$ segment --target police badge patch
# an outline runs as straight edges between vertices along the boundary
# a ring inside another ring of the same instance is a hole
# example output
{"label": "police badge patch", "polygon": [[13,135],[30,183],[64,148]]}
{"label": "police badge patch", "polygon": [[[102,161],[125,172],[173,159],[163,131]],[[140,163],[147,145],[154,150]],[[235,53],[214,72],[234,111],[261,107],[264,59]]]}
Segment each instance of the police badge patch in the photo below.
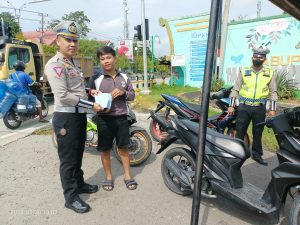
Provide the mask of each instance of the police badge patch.
{"label": "police badge patch", "polygon": [[68,31],[71,33],[76,34],[77,32],[77,28],[75,23],[74,22],[70,24],[68,28]]}
{"label": "police badge patch", "polygon": [[125,81],[121,81],[121,85],[124,89],[126,86],[126,82]]}

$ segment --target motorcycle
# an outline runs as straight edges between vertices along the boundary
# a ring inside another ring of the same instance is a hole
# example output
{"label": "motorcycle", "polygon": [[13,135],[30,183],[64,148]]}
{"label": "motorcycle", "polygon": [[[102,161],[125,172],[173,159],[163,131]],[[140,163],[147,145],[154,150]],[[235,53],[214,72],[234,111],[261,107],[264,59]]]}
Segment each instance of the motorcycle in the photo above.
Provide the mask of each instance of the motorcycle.
{"label": "motorcycle", "polygon": [[[129,124],[130,142],[129,146],[130,164],[132,166],[139,166],[147,160],[151,154],[152,148],[152,142],[150,137],[146,130],[138,126],[133,126],[133,124],[137,122],[136,117],[133,111],[129,108],[129,115],[127,116],[128,124]],[[97,148],[98,143],[97,120],[97,115],[93,113],[88,113],[87,116],[86,140],[86,146]],[[112,149],[117,159],[121,162],[120,154],[115,141],[114,141]],[[54,132],[52,132],[52,138],[54,146],[57,147],[57,141],[56,136]]]}
{"label": "motorcycle", "polygon": [[[290,225],[300,225],[300,134],[299,130],[300,124],[300,107],[296,107],[291,109],[287,109],[271,118],[267,118],[265,124],[268,128],[272,128],[274,132],[279,148],[276,153],[278,159],[279,165],[271,171],[271,180],[265,191],[253,185],[243,181],[241,168],[246,159],[250,157],[250,151],[242,140],[236,139],[217,132],[212,129],[207,128],[206,142],[205,146],[201,195],[205,197],[216,198],[217,194],[221,195],[250,210],[262,214],[275,223],[278,223],[280,216],[280,212],[286,201],[288,192],[293,200],[290,211],[289,220]],[[194,186],[196,163],[198,132],[198,123],[182,118],[174,117],[166,128],[169,133],[169,137],[162,141],[162,145],[157,154],[161,153],[179,137],[189,148],[179,147],[170,149],[164,156],[162,161],[161,170],[164,182],[169,189],[174,192],[181,195],[188,195],[193,193]]]}
{"label": "motorcycle", "polygon": [[[27,120],[36,118],[38,116],[38,112],[36,108],[34,108],[31,110],[23,110],[23,109],[17,102],[12,105],[12,106],[7,113],[3,116],[3,121],[6,127],[13,130],[19,128],[23,122]],[[39,101],[41,102],[42,112],[43,117],[47,117],[49,109],[47,102],[44,97],[41,88],[37,84],[34,94]]]}
{"label": "motorcycle", "polygon": [[[152,118],[149,127],[150,133],[153,139],[158,142],[166,138],[168,134],[161,125],[158,121],[159,119],[163,120],[168,123],[171,119],[173,115],[170,115],[171,109],[175,112],[175,114],[193,121],[199,121],[200,117],[200,111],[201,105],[189,103],[184,101],[178,97],[170,96],[165,94],[161,94],[165,101],[160,101],[155,111],[150,113]],[[221,133],[226,133],[226,134],[234,137],[236,132],[235,129],[235,122],[237,113],[230,115],[228,114],[227,110],[229,106],[229,95],[231,91],[232,87],[230,88],[223,88],[211,96],[211,100],[216,100],[216,105],[223,111],[219,114],[208,117],[207,126]],[[247,145],[250,146],[249,135],[246,133],[244,140]],[[166,108],[164,115],[159,115],[158,112],[164,108],[165,106]],[[237,111],[237,107],[234,109]]]}

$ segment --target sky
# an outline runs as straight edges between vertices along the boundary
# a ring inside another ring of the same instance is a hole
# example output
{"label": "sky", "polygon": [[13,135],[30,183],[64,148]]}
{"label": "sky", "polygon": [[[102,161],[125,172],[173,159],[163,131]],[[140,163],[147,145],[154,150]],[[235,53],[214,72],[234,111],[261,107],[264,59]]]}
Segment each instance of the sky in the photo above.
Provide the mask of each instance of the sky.
{"label": "sky", "polygon": [[[123,38],[124,10],[123,0],[53,0],[28,4],[30,2],[41,0],[8,0],[10,4],[8,5],[7,0],[0,0],[0,8],[0,12],[7,11],[15,15],[15,11],[1,7],[13,7],[18,9],[26,4],[24,10],[27,10],[44,13],[48,15],[45,19],[46,22],[52,20],[59,19],[66,14],[77,11],[84,11],[85,15],[91,20],[89,27],[91,31],[88,38],[95,38],[101,40],[110,40],[117,44],[119,40]],[[179,18],[185,16],[197,15],[202,13],[209,12],[211,1],[205,0],[187,0],[183,1],[175,0],[145,0],[145,17],[149,19],[149,23],[150,35],[156,36],[155,41],[155,56],[170,55],[169,39],[165,28],[159,25],[159,18],[172,19]],[[256,18],[257,1],[253,0],[231,0],[229,18],[230,20],[242,16],[248,19]],[[127,0],[129,31],[129,38],[132,38],[135,32],[133,27],[141,23],[141,0]],[[21,11],[20,18],[20,24],[23,31],[34,31],[41,27],[40,21],[41,17],[37,13]],[[267,0],[261,0],[262,5],[261,12],[262,16],[280,15],[283,11],[271,3]]]}

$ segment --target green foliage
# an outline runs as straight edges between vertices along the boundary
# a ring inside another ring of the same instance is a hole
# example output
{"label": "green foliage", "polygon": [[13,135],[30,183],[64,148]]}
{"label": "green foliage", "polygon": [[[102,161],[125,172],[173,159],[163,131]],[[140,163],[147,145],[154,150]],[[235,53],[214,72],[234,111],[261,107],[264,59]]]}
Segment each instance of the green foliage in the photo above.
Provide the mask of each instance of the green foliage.
{"label": "green foliage", "polygon": [[170,72],[170,67],[167,65],[163,65],[158,63],[160,62],[156,62],[155,69],[156,67],[156,72],[160,74],[160,75],[165,74],[171,73]]}
{"label": "green foliage", "polygon": [[125,71],[129,69],[131,65],[130,66],[130,62],[128,58],[126,57],[128,56],[123,55],[119,55],[118,53],[117,58],[117,62],[116,64],[117,68],[122,69],[120,70]]}
{"label": "green foliage", "polygon": [[46,55],[52,55],[56,54],[57,50],[58,50],[58,46],[53,46],[43,45],[43,50]]}
{"label": "green foliage", "polygon": [[276,71],[275,76],[276,76],[277,92],[279,100],[292,98],[295,97],[295,92],[297,89],[293,80],[289,79],[287,79],[288,72],[280,70],[281,71]]}
{"label": "green foliage", "polygon": [[93,57],[93,64],[98,66],[99,62],[96,56],[97,49],[98,49],[104,46],[105,45],[103,42],[95,40],[80,39],[79,42],[79,46],[78,55],[83,56],[89,57]]}
{"label": "green foliage", "polygon": [[21,32],[21,29],[19,25],[16,21],[14,17],[11,13],[7,12],[3,12],[1,13],[0,14],[0,18],[3,18],[4,22],[8,23],[11,29],[12,36],[14,37],[19,33]]}
{"label": "green foliage", "polygon": [[62,21],[67,21],[69,20],[77,22],[80,25],[81,29],[81,35],[82,37],[86,37],[88,33],[89,33],[91,29],[88,26],[88,25],[90,22],[90,21],[86,15],[85,16],[84,11],[75,11],[77,12],[72,12],[68,14],[66,14],[62,17],[61,21],[59,20],[52,20],[49,25],[48,28],[52,28]]}
{"label": "green foliage", "polygon": [[211,82],[211,90],[212,92],[216,92],[217,91],[223,87],[225,83],[222,79],[218,79],[216,75],[214,75]]}
{"label": "green foliage", "polygon": [[150,109],[154,110],[159,100],[163,100],[162,99],[161,95],[162,93],[170,95],[179,96],[183,93],[193,92],[199,90],[199,88],[196,88],[188,86],[184,87],[185,86],[171,86],[167,85],[163,84],[165,85],[155,85],[150,88],[151,92],[149,95],[138,95],[135,100],[134,105],[133,107],[138,110],[146,111]]}
{"label": "green foliage", "polygon": [[54,20],[52,20],[50,21],[48,27],[47,25],[47,29],[52,29],[62,21],[56,19]]}

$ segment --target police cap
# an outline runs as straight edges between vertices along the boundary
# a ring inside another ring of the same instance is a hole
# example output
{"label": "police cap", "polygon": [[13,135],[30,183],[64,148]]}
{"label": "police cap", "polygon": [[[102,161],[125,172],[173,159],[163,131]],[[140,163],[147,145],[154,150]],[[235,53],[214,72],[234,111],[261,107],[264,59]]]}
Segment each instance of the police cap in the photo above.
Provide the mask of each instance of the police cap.
{"label": "police cap", "polygon": [[73,40],[78,40],[78,39],[80,35],[80,30],[79,26],[76,22],[72,21],[63,21],[54,27],[53,30],[57,33],[55,34],[60,35]]}
{"label": "police cap", "polygon": [[261,46],[259,47],[255,47],[252,49],[253,53],[253,55],[259,55],[266,56],[269,52],[270,54],[270,51],[267,47]]}

